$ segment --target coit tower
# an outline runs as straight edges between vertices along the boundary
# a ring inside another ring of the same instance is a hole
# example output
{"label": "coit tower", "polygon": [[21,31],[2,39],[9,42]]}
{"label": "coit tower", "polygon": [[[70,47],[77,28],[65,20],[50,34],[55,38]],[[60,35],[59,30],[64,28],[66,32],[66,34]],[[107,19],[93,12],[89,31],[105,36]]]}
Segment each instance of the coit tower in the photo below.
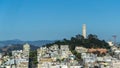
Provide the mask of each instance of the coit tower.
{"label": "coit tower", "polygon": [[82,34],[84,38],[87,38],[86,33],[86,24],[83,24],[82,29]]}

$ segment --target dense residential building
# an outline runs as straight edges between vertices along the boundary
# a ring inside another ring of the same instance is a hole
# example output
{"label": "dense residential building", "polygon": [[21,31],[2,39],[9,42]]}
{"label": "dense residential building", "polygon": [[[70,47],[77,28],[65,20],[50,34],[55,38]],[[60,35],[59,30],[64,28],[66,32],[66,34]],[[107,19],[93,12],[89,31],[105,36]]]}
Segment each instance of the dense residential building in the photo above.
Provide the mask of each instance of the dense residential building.
{"label": "dense residential building", "polygon": [[[76,46],[75,49],[76,55],[75,55],[70,51],[69,46],[70,45],[59,45],[55,44],[49,47],[41,47],[37,49],[37,68],[96,68],[94,67],[103,68],[120,68],[119,63],[120,65],[120,48],[116,46],[112,46],[110,50],[111,52],[110,51],[111,54],[109,54],[106,49],[100,48],[87,48],[79,46]],[[29,68],[29,58],[30,46],[29,44],[25,44],[24,46],[23,44],[23,50],[13,50],[12,52],[12,56],[6,55],[2,55],[2,53],[0,53],[0,67],[2,68],[6,67],[4,68]],[[78,55],[78,53],[81,58],[78,60],[79,59],[75,56]],[[101,54],[105,53],[105,55],[100,55],[96,54],[99,52]],[[110,55],[113,54],[115,55]]]}
{"label": "dense residential building", "polygon": [[37,54],[38,66],[37,64],[38,68],[75,68],[73,67],[77,68],[80,67],[81,68],[81,66],[78,66],[77,61],[74,60],[74,56],[70,50],[69,49],[69,45],[60,45],[60,49],[59,46],[55,44],[55,45],[48,47],[50,48],[45,47],[41,47],[38,49],[37,50]]}
{"label": "dense residential building", "polygon": [[[12,56],[6,55],[8,56],[3,56],[3,59],[2,57],[0,64],[1,62],[0,68],[29,68],[29,59],[30,45],[29,44],[25,44],[24,46],[23,44],[23,50],[16,50],[12,51]],[[3,60],[4,62],[5,63],[2,62]]]}

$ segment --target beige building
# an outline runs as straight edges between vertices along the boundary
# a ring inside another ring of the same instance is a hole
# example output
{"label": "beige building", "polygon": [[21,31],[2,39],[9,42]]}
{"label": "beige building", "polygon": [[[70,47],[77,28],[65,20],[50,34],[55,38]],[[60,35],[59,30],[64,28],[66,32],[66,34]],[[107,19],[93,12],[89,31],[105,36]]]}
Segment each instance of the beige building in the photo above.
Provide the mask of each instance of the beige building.
{"label": "beige building", "polygon": [[88,50],[89,49],[82,47],[78,46],[74,49],[79,53],[86,53]]}
{"label": "beige building", "polygon": [[113,60],[111,66],[113,68],[120,68],[120,61],[118,60]]}
{"label": "beige building", "polygon": [[0,65],[4,62],[2,61],[4,60],[0,59]]}
{"label": "beige building", "polygon": [[22,62],[18,64],[17,63],[17,68],[29,68],[28,64],[29,66],[28,62]]}
{"label": "beige building", "polygon": [[50,58],[42,58],[38,61],[39,63],[38,64],[38,68],[49,68],[50,64],[50,62],[51,64],[53,60]]}

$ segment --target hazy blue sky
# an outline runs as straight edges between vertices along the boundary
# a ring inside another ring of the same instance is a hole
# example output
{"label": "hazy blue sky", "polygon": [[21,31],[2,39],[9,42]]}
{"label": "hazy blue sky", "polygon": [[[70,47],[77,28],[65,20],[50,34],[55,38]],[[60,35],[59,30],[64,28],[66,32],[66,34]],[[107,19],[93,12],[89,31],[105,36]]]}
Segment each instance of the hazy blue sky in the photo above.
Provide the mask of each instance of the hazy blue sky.
{"label": "hazy blue sky", "polygon": [[81,33],[82,24],[85,23],[87,26],[87,34],[91,34],[89,33],[95,34],[99,36],[99,38],[107,40],[112,40],[112,35],[117,35],[117,40],[120,40],[120,0],[0,0],[0,40],[20,39],[23,40],[54,40],[58,39],[69,38],[79,33],[80,35]]}

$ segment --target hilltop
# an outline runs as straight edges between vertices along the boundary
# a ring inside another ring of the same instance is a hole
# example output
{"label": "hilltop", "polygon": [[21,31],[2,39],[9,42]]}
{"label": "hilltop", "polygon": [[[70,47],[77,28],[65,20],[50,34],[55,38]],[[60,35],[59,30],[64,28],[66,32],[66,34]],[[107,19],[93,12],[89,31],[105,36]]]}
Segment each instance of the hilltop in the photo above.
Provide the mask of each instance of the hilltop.
{"label": "hilltop", "polygon": [[70,37],[72,38],[70,40],[66,39],[61,40],[63,41],[59,40],[54,42],[55,43],[44,45],[48,47],[54,45],[52,44],[65,45],[69,45],[70,50],[75,50],[76,45],[77,46],[81,46],[87,48],[102,48],[109,49],[110,47],[106,41],[104,40],[100,40],[97,35],[89,34],[87,38],[85,38],[81,35],[79,34],[74,37]]}

